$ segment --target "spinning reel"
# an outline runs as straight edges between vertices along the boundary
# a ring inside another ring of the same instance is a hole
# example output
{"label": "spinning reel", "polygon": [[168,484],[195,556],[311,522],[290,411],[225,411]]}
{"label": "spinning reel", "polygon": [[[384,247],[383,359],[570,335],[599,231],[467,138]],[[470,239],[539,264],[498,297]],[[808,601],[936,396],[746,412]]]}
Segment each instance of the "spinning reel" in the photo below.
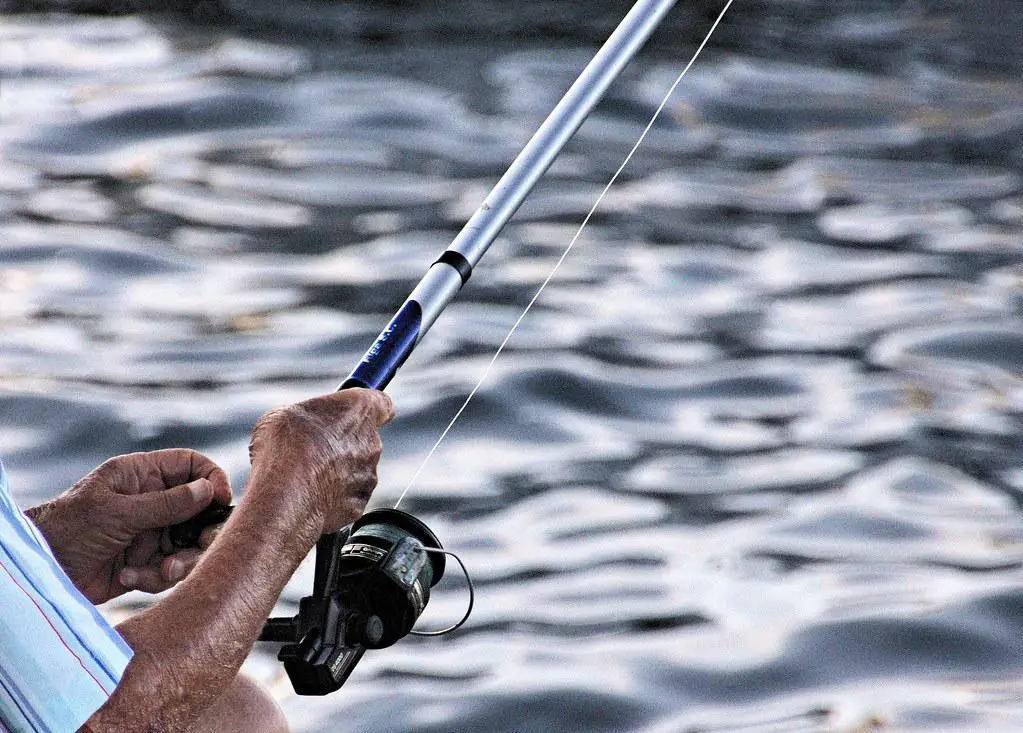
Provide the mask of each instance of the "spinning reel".
{"label": "spinning reel", "polygon": [[[299,612],[292,618],[268,618],[258,640],[285,643],[278,653],[297,695],[324,695],[337,690],[344,684],[367,649],[384,649],[408,634],[434,636],[448,633],[460,627],[471,613],[474,597],[472,582],[461,559],[443,548],[433,532],[416,517],[395,509],[380,509],[369,512],[341,531],[321,536],[316,546],[313,594],[300,599]],[[430,590],[444,575],[447,554],[455,558],[469,582],[469,602],[467,611],[457,623],[442,630],[421,632],[411,630],[430,599]],[[171,528],[171,541],[178,547],[195,545],[204,526],[225,521],[234,507],[212,504],[191,520]]]}

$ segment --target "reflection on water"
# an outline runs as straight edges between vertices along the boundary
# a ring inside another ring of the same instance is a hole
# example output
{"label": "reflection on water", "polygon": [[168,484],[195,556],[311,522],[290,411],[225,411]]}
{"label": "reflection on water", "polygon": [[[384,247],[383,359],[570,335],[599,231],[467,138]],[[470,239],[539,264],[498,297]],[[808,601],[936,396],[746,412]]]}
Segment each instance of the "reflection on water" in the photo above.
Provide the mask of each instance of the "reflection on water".
{"label": "reflection on water", "polygon": [[[411,639],[366,657],[344,692],[322,700],[291,697],[269,650],[255,652],[248,667],[280,692],[296,731],[706,731],[1019,730],[1023,457],[1023,109],[1018,2],[755,2],[738,4],[603,208],[407,501],[470,566],[478,584],[478,609],[463,631],[441,640]],[[265,408],[333,388],[485,193],[623,10],[612,2],[587,8],[556,0],[523,14],[520,3],[461,1],[446,6],[319,2],[224,4],[193,15],[6,15],[0,22],[0,447],[22,502],[48,497],[113,453],[188,444],[212,454],[243,485],[249,427]],[[387,429],[378,504],[393,502],[633,141],[717,9],[709,1],[680,7],[587,123],[390,389],[401,417]],[[462,613],[465,593],[454,576],[441,585],[424,622],[438,626]],[[290,613],[312,581],[304,566],[284,594],[279,611]],[[114,615],[145,601],[133,595],[109,609]]]}

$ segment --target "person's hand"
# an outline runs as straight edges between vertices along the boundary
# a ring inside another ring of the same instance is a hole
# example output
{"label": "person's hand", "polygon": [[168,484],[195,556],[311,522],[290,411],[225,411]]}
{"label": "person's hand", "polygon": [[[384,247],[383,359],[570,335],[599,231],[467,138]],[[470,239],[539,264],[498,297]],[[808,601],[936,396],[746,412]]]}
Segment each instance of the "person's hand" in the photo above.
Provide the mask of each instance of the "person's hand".
{"label": "person's hand", "polygon": [[229,505],[232,495],[226,474],[208,458],[190,449],[172,449],[112,457],[54,500],[25,512],[43,533],[62,568],[90,601],[99,604],[133,589],[156,593],[171,587],[187,575],[215,535],[215,528],[207,528],[198,548],[178,550],[169,543],[167,527],[191,518],[215,499]]}
{"label": "person's hand", "polygon": [[375,390],[353,388],[272,410],[257,421],[250,445],[252,476],[249,487],[259,487],[258,491],[290,491],[293,502],[302,503],[303,516],[316,524],[320,534],[336,531],[361,515],[377,482],[377,467],[381,451],[381,443],[377,428],[394,419],[394,405],[385,393]]}

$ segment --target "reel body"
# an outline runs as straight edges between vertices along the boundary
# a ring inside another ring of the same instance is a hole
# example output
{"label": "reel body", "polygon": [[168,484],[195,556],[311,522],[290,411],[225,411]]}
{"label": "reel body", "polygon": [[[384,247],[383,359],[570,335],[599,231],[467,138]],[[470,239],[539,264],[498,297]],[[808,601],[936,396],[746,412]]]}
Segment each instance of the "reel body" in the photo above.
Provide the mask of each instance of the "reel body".
{"label": "reel body", "polygon": [[269,618],[260,637],[263,641],[287,641],[277,656],[283,663],[296,692],[301,695],[324,695],[339,689],[347,679],[366,650],[385,648],[409,633],[429,601],[430,588],[442,578],[445,566],[444,552],[439,541],[429,528],[413,516],[395,509],[381,509],[367,513],[353,524],[336,533],[322,536],[317,545],[313,595],[301,599],[298,613],[294,618]]}
{"label": "reel body", "polygon": [[[435,635],[445,634],[461,626],[472,611],[474,591],[463,561],[443,548],[434,533],[418,518],[396,509],[380,509],[368,512],[351,525],[335,533],[323,535],[316,544],[313,594],[300,599],[298,615],[267,619],[258,640],[284,643],[278,654],[298,695],[324,695],[341,688],[367,649],[386,648],[408,634]],[[468,581],[469,605],[464,617],[455,625],[439,631],[417,632],[411,630],[429,602],[431,588],[444,576],[446,556],[450,554],[458,561]],[[213,503],[193,518],[170,529],[170,538],[176,547],[195,546],[205,525],[225,522],[235,507]]]}

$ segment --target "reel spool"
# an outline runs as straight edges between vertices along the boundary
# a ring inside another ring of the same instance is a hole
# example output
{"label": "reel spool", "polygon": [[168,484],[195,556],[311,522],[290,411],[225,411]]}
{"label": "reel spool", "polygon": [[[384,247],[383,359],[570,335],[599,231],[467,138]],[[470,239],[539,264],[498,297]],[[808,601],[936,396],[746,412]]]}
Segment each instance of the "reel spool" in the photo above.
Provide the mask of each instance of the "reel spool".
{"label": "reel spool", "polygon": [[380,509],[368,513],[355,522],[347,542],[341,547],[339,570],[345,599],[357,604],[361,613],[357,626],[360,632],[356,636],[366,648],[376,649],[388,647],[410,632],[429,601],[430,590],[444,575],[445,559],[440,542],[428,527],[412,515],[393,509]]}

